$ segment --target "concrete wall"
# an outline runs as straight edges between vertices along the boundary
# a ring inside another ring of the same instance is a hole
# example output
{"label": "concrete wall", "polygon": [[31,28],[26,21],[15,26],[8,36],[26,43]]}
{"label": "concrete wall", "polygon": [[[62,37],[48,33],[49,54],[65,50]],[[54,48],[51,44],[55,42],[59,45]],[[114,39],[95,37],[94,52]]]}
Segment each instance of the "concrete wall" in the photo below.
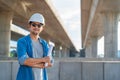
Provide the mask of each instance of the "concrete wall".
{"label": "concrete wall", "polygon": [[[120,78],[119,73],[120,75],[120,61],[118,60],[114,60],[110,59],[112,60],[107,59],[107,61],[105,61],[101,59],[100,60],[98,59],[91,59],[93,60],[89,59],[63,59],[59,60],[57,59],[56,58],[55,63],[53,67],[48,69],[48,74],[49,80],[119,80]],[[17,62],[18,61],[0,61],[0,80],[15,80],[17,72],[18,66],[19,66]]]}

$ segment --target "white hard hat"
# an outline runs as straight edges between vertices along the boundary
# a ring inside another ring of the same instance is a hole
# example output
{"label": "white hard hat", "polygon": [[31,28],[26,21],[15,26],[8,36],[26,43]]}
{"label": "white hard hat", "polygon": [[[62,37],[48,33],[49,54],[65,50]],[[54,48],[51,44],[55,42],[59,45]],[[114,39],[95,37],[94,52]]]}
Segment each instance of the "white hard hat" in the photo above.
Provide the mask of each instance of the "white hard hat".
{"label": "white hard hat", "polygon": [[38,13],[33,14],[30,18],[29,21],[30,22],[38,22],[43,24],[44,25],[45,25],[45,21],[43,15]]}

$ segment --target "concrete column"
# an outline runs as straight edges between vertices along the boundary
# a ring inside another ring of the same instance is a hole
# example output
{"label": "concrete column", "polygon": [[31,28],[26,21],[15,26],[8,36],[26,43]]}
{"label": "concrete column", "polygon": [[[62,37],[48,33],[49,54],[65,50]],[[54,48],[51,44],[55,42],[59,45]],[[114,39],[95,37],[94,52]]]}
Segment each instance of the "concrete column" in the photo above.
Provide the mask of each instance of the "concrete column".
{"label": "concrete column", "polygon": [[70,49],[68,48],[64,48],[65,52],[64,57],[70,57]]}
{"label": "concrete column", "polygon": [[117,43],[118,43],[117,39],[118,41],[117,36],[118,22],[119,15],[117,14],[119,13],[114,13],[110,12],[112,13],[103,13],[103,18],[104,26],[103,24],[104,28],[104,42],[105,50],[104,48],[105,53],[104,51],[105,55],[105,57],[113,57],[111,58],[116,57],[117,57]]}
{"label": "concrete column", "polygon": [[62,56],[62,50],[59,50],[59,58],[63,57]]}
{"label": "concrete column", "polygon": [[13,13],[11,12],[0,12],[0,56],[8,56],[9,54],[9,44],[11,36],[10,25],[12,23],[12,19]]}
{"label": "concrete column", "polygon": [[61,58],[63,53],[62,48],[62,46],[59,46],[59,58]]}
{"label": "concrete column", "polygon": [[65,53],[66,51],[65,57],[69,57],[69,55],[70,53],[68,48],[65,48]]}
{"label": "concrete column", "polygon": [[59,47],[55,45],[55,57],[59,57]]}
{"label": "concrete column", "polygon": [[63,47],[62,46],[61,54],[62,52],[61,57],[64,57],[65,53],[65,51]]}
{"label": "concrete column", "polygon": [[90,45],[86,47],[85,51],[86,55],[86,58],[90,58],[91,56],[92,49],[91,45]]}
{"label": "concrete column", "polygon": [[69,54],[67,48],[65,47],[63,47],[62,52],[62,57],[68,57]]}
{"label": "concrete column", "polygon": [[69,58],[70,54],[70,48],[65,49],[67,50],[67,55]]}
{"label": "concrete column", "polygon": [[65,53],[63,48],[62,47],[61,53],[61,57],[65,57],[64,56]]}
{"label": "concrete column", "polygon": [[96,59],[97,55],[97,43],[98,41],[97,37],[92,37],[92,45],[91,43],[92,50],[91,57],[95,57]]}
{"label": "concrete column", "polygon": [[62,57],[61,53],[62,55],[62,50],[60,45],[55,45],[55,57],[57,57],[61,58]]}

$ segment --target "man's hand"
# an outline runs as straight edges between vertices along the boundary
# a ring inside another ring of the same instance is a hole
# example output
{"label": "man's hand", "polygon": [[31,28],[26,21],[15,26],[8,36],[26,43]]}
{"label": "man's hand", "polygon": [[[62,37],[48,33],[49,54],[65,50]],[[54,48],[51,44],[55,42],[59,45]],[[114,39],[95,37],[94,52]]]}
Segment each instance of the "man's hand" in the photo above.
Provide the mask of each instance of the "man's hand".
{"label": "man's hand", "polygon": [[49,56],[42,58],[43,60],[43,62],[48,63],[50,62],[50,57]]}
{"label": "man's hand", "polygon": [[33,65],[33,67],[38,68],[45,68],[44,64],[46,63],[40,63],[38,64]]}

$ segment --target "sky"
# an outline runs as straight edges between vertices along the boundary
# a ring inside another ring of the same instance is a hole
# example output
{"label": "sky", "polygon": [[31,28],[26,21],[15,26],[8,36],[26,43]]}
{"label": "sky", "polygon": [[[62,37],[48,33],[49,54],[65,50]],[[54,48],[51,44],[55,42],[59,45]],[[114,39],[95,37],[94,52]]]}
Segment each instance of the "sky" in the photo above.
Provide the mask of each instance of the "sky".
{"label": "sky", "polygon": [[73,43],[77,50],[80,50],[81,48],[81,23],[80,18],[81,20],[80,15],[81,15],[80,12],[80,0],[51,0],[51,1],[57,12],[57,13],[60,17],[62,21],[64,26],[63,26],[67,33]]}

